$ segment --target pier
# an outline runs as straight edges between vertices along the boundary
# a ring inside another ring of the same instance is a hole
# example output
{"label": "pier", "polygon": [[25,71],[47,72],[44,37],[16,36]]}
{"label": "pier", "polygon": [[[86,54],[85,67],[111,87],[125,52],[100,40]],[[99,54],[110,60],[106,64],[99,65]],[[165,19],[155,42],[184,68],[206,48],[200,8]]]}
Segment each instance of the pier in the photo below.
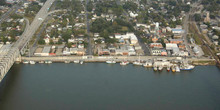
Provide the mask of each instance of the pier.
{"label": "pier", "polygon": [[[126,60],[132,62],[138,60],[140,58],[141,61],[145,61],[151,59],[151,60],[156,59],[160,59],[173,60],[182,60],[182,57],[166,57],[160,56],[162,57],[156,56],[51,56],[49,57],[21,57],[21,60],[24,61],[33,61],[37,62],[44,61],[63,62],[68,61],[73,62],[75,60],[83,60],[85,62],[106,62],[108,60],[113,60],[117,62],[120,62]],[[196,62],[200,61],[205,62],[210,62],[215,61],[214,59],[200,58],[188,58],[186,59],[190,62]]]}

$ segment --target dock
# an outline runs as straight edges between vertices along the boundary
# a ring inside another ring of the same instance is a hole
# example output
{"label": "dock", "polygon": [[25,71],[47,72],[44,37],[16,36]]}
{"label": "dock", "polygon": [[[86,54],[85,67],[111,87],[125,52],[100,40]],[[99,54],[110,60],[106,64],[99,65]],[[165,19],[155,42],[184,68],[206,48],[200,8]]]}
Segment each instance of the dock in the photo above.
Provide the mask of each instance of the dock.
{"label": "dock", "polygon": [[[175,60],[177,61],[181,61],[182,59],[182,57],[166,57],[150,56],[51,56],[47,57],[21,57],[21,61],[33,61],[37,62],[44,61],[61,62],[69,61],[72,62],[75,60],[83,60],[85,62],[106,62],[108,60],[113,60],[117,62],[120,62],[126,60],[130,62],[133,62],[138,60],[139,58],[141,61],[145,61],[155,59],[165,59],[171,61]],[[216,61],[214,59],[202,58],[188,58],[186,59],[190,62],[210,62]],[[199,63],[197,64],[200,65]]]}

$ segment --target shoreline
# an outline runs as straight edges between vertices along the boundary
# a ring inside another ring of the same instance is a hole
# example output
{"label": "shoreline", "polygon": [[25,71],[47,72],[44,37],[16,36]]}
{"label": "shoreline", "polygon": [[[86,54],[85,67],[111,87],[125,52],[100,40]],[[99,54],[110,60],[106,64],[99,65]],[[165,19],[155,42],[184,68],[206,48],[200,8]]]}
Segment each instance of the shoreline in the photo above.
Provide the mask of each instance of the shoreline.
{"label": "shoreline", "polygon": [[[33,61],[37,62],[44,61],[50,61],[60,63],[64,63],[65,61],[69,61],[71,63],[75,61],[76,60],[81,60],[86,63],[104,63],[109,60],[113,60],[117,62],[118,63],[125,60],[131,62],[138,61],[136,60],[140,59],[140,61],[152,60],[157,59],[165,59],[171,61],[180,61],[185,60],[185,58],[179,57],[172,57],[154,56],[53,56],[45,57],[39,56],[41,57],[22,57],[16,62],[29,61]],[[216,65],[215,59],[201,58],[186,58],[190,63],[197,66],[200,65]]]}

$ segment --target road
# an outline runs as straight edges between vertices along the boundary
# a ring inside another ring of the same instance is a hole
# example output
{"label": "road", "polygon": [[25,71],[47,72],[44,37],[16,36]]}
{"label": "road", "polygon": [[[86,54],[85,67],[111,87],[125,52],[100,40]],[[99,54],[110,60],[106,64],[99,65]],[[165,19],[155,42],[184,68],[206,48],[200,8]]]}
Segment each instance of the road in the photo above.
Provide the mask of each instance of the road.
{"label": "road", "polygon": [[19,4],[15,4],[17,5],[12,6],[12,8],[11,8],[5,13],[1,16],[0,20],[0,24],[5,21],[5,20],[9,18],[10,14],[14,11],[15,11],[20,8]]}
{"label": "road", "polygon": [[199,3],[194,3],[193,5],[192,3],[192,8],[191,8],[189,13],[186,13],[183,23],[183,27],[185,31],[183,35],[184,45],[185,43],[186,48],[190,55],[190,56],[194,55],[194,53],[190,47],[189,48],[190,43],[188,42],[188,38],[187,37],[188,33],[189,19],[190,21],[189,16],[193,14],[194,11],[193,11],[198,4]]}
{"label": "road", "polygon": [[[42,31],[45,31],[47,25],[49,20],[53,17],[49,16],[45,19],[45,20],[42,27],[41,28],[39,32],[38,34],[37,32],[36,39],[35,39],[33,44],[30,48],[30,50],[29,55],[32,56],[37,48],[37,44],[40,38],[42,33],[44,32]],[[50,8],[50,12],[47,14],[50,15],[57,12],[64,11],[62,10],[55,10],[55,7],[57,2],[54,2],[53,6]]]}
{"label": "road", "polygon": [[28,43],[37,30],[46,18],[48,15],[48,11],[50,7],[53,3],[56,0],[47,0],[44,5],[37,14],[34,19],[30,26],[28,27],[27,32],[26,30],[14,45],[12,46],[17,47],[18,47],[19,50],[22,50]]}
{"label": "road", "polygon": [[86,0],[85,10],[86,22],[87,31],[88,37],[88,42],[87,53],[86,51],[87,55],[93,55],[93,51],[91,39],[90,32],[90,22],[88,18],[87,3],[88,5],[89,0]]}

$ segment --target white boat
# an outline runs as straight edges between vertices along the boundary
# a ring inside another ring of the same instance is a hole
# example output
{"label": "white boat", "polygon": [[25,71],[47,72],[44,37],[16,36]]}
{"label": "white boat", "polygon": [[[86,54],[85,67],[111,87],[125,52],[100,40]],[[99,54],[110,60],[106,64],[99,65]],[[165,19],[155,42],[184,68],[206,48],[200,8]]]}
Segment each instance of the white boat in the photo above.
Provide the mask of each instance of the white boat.
{"label": "white boat", "polygon": [[190,70],[194,69],[195,66],[187,64],[181,64],[180,66],[180,70]]}
{"label": "white boat", "polygon": [[125,66],[123,65],[128,65],[130,63],[127,61],[124,61],[120,62],[120,65]]}
{"label": "white boat", "polygon": [[154,66],[153,70],[154,68],[154,71],[157,71],[157,66]]}
{"label": "white boat", "polygon": [[63,62],[65,63],[69,63],[71,62],[67,60],[65,61]]}
{"label": "white boat", "polygon": [[164,66],[159,66],[158,70],[161,71],[162,71],[163,67]]}
{"label": "white boat", "polygon": [[80,61],[78,60],[74,60],[74,63],[80,63]]}
{"label": "white boat", "polygon": [[35,64],[37,62],[33,61],[30,61],[30,64]]}
{"label": "white boat", "polygon": [[142,66],[143,65],[140,61],[137,61],[133,62],[133,65]]}
{"label": "white boat", "polygon": [[152,62],[151,61],[147,61],[142,65],[145,67],[152,67]]}
{"label": "white boat", "polygon": [[180,72],[180,69],[177,65],[176,68],[176,72]]}
{"label": "white boat", "polygon": [[109,60],[105,62],[108,64],[115,64],[117,62],[113,60]]}
{"label": "white boat", "polygon": [[51,64],[53,62],[51,61],[45,61],[46,64]]}
{"label": "white boat", "polygon": [[167,66],[167,70],[169,73],[170,69],[170,66]]}
{"label": "white boat", "polygon": [[85,62],[81,61],[80,60],[80,64],[83,64]]}
{"label": "white boat", "polygon": [[24,64],[28,64],[30,62],[28,61],[23,61]]}
{"label": "white boat", "polygon": [[45,62],[43,61],[39,61],[40,64],[41,62],[41,64]]}
{"label": "white boat", "polygon": [[133,62],[133,65],[140,66],[142,66],[143,65],[140,60],[140,55],[138,60]]}

